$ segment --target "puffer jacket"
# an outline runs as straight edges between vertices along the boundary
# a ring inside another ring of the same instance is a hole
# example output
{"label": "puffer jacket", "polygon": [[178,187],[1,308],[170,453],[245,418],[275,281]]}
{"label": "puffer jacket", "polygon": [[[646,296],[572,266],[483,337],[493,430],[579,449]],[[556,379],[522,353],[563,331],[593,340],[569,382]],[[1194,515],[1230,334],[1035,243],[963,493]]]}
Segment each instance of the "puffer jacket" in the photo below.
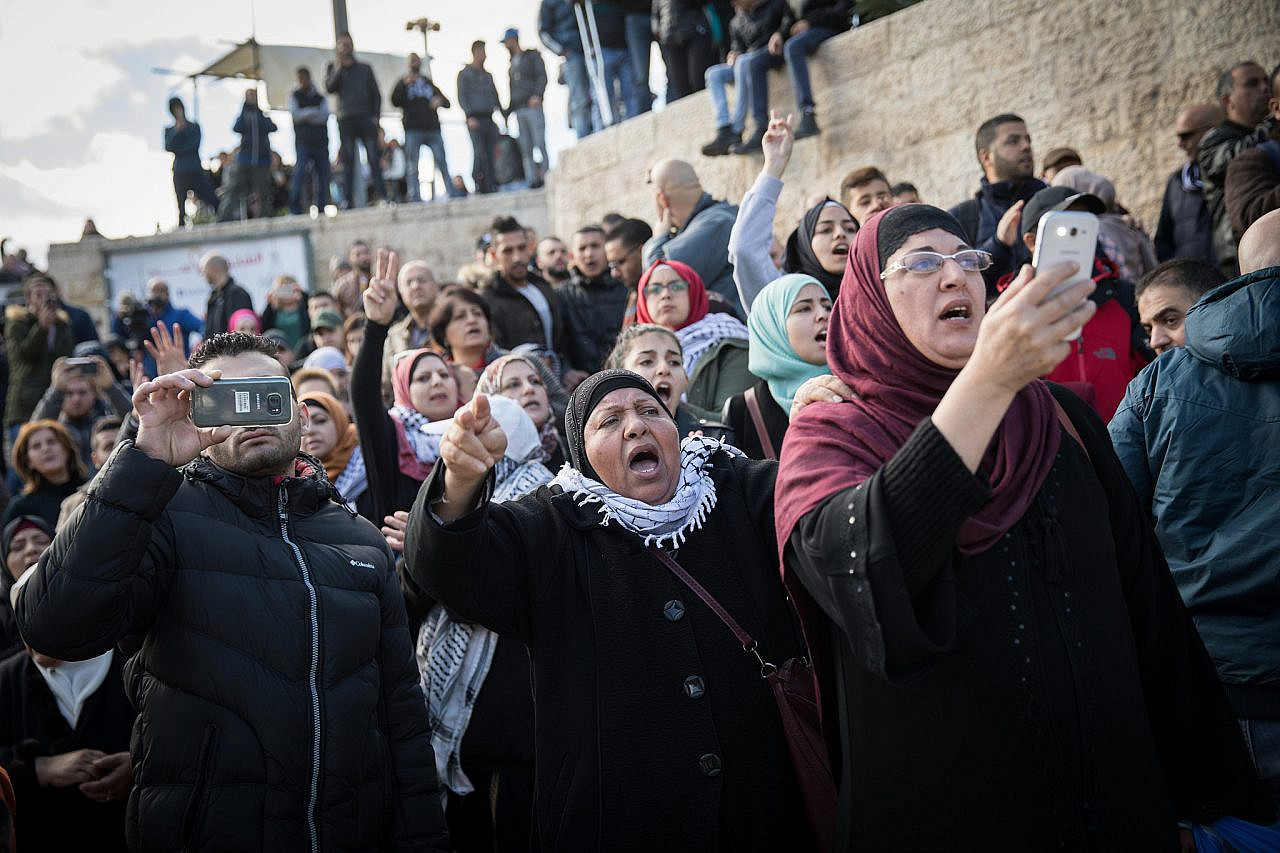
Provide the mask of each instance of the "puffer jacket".
{"label": "puffer jacket", "polygon": [[101,654],[127,636],[143,638],[126,671],[126,688],[139,714],[132,737],[135,786],[130,796],[127,828],[131,850],[339,851],[445,851],[447,843],[424,707],[392,555],[376,527],[342,508],[318,461],[300,455],[295,477],[245,479],[200,458],[179,472],[124,441],[91,484],[86,501],[57,536],[17,600],[16,615],[24,636],[37,650],[72,661]]}
{"label": "puffer jacket", "polygon": [[1239,716],[1280,719],[1280,505],[1274,492],[1280,477],[1277,437],[1280,433],[1280,325],[1280,266],[1239,277],[1207,293],[1186,316],[1186,347],[1164,353],[1135,378],[1109,428],[1115,449],[1143,504],[1150,508],[1169,567]]}
{"label": "puffer jacket", "polygon": [[566,355],[571,366],[588,373],[598,372],[609,354],[621,329],[628,295],[626,286],[606,272],[594,278],[588,278],[575,268],[574,273],[569,280],[556,288],[566,329]]}

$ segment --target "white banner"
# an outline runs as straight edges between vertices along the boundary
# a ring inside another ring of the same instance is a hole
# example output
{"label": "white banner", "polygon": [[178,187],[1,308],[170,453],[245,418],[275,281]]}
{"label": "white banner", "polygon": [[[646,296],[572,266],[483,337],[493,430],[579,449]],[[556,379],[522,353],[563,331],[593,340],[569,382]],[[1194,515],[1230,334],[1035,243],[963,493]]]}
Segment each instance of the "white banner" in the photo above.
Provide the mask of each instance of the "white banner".
{"label": "white banner", "polygon": [[113,309],[118,306],[121,293],[133,293],[141,302],[145,300],[147,284],[153,277],[168,282],[172,303],[201,318],[205,316],[210,289],[199,268],[199,261],[207,252],[216,251],[228,260],[231,275],[253,298],[254,309],[261,315],[266,306],[266,295],[278,275],[291,275],[308,291],[312,291],[311,258],[308,232],[299,232],[240,239],[214,239],[135,250],[108,251],[105,265],[110,303]]}

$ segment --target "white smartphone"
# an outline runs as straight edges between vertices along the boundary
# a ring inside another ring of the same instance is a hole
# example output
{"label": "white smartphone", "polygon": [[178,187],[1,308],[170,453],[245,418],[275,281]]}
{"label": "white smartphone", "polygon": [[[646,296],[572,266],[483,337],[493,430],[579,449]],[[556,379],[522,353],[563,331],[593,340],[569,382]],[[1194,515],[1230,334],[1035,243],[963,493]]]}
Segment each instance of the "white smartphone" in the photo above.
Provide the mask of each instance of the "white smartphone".
{"label": "white smartphone", "polygon": [[[1051,211],[1044,214],[1038,222],[1035,249],[1032,262],[1037,271],[1069,261],[1075,261],[1079,268],[1077,273],[1056,287],[1047,298],[1052,298],[1073,286],[1091,278],[1099,227],[1098,218],[1092,213],[1081,211]],[[1066,340],[1075,340],[1081,335],[1078,330]]]}

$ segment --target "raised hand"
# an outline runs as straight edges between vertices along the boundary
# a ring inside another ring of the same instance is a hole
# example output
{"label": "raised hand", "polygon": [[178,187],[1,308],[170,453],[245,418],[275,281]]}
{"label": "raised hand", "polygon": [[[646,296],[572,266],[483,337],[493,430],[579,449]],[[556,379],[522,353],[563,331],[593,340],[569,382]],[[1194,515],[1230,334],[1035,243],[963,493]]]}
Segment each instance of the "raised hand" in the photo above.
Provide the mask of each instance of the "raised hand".
{"label": "raised hand", "polygon": [[397,553],[403,553],[405,534],[408,524],[408,512],[402,510],[384,517],[384,522],[381,531],[389,546]]}
{"label": "raised hand", "polygon": [[162,375],[179,372],[187,367],[187,360],[181,345],[182,331],[179,323],[173,323],[171,332],[163,323],[157,323],[150,331],[151,341],[143,340],[143,346],[155,363],[157,375]]}
{"label": "raised hand", "polygon": [[794,131],[790,114],[783,120],[776,111],[771,114],[771,120],[762,139],[762,149],[764,156],[763,172],[780,179],[789,162],[794,142]]}
{"label": "raised hand", "polygon": [[1077,271],[1077,264],[1069,262],[1039,271],[1027,264],[1006,290],[992,305],[982,323],[974,350],[965,371],[982,374],[984,381],[1013,395],[1032,380],[1051,372],[1069,353],[1072,345],[1066,340],[1080,330],[1096,311],[1096,305],[1086,298],[1096,287],[1091,280],[1086,280],[1051,298],[1052,291]]}
{"label": "raised hand", "polygon": [[1006,246],[1013,247],[1020,239],[1020,221],[1025,202],[1020,199],[1008,209],[998,222],[996,236],[999,241]]}
{"label": "raised hand", "polygon": [[194,425],[191,414],[191,393],[197,388],[208,388],[221,375],[221,371],[212,371],[208,374],[196,369],[186,369],[179,372],[163,375],[154,380],[142,383],[135,388],[132,400],[140,424],[134,446],[148,455],[174,467],[180,467],[194,459],[208,447],[226,440],[232,433],[232,427],[199,428]]}
{"label": "raised hand", "polygon": [[441,439],[440,456],[445,465],[444,500],[434,510],[448,521],[460,517],[473,508],[478,494],[486,476],[506,451],[507,438],[496,418],[491,415],[488,397],[478,395],[456,412],[452,424]]}
{"label": "raised hand", "polygon": [[391,325],[397,305],[396,282],[399,271],[398,254],[381,247],[378,251],[373,275],[362,296],[365,314],[368,320],[383,325]]}

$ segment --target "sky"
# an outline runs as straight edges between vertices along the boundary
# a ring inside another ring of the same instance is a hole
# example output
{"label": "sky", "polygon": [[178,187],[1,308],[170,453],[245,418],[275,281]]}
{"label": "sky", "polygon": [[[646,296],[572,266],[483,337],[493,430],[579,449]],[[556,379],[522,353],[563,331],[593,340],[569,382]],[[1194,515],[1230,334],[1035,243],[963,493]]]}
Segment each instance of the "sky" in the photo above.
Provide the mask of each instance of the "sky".
{"label": "sky", "polygon": [[[176,94],[190,105],[192,86],[182,74],[201,69],[254,32],[259,43],[329,47],[334,43],[331,0],[223,0],[216,4],[164,3],[141,0],[0,0],[0,90],[5,115],[0,127],[0,236],[12,238],[9,250],[25,246],[37,265],[46,262],[48,243],[77,241],[85,219],[91,217],[104,237],[144,235],[177,227],[169,154],[163,150],[163,128],[170,123],[166,100]],[[498,41],[507,25],[519,28],[524,47],[536,46],[537,0],[425,3],[408,0],[348,0],[348,22],[357,50],[404,54],[424,48],[421,32],[405,30],[405,22],[425,15],[441,22],[441,32],[431,34],[432,75],[452,100],[457,72],[470,59],[469,44],[478,37],[489,42],[488,65],[505,103],[508,56]],[[239,143],[230,129],[242,103],[245,81],[200,80],[199,120],[203,131],[202,156],[208,158]],[[451,171],[470,176],[471,148],[459,111],[441,112]],[[566,124],[567,90],[552,83],[546,101],[548,143],[553,153],[574,140]],[[287,112],[271,114],[280,130],[272,136],[273,147],[291,162],[293,139]],[[390,135],[403,139],[398,121],[383,119]],[[549,76],[554,82],[558,60],[544,52]],[[379,80],[385,99],[394,82]],[[172,69],[183,73],[159,74],[152,69]]]}

